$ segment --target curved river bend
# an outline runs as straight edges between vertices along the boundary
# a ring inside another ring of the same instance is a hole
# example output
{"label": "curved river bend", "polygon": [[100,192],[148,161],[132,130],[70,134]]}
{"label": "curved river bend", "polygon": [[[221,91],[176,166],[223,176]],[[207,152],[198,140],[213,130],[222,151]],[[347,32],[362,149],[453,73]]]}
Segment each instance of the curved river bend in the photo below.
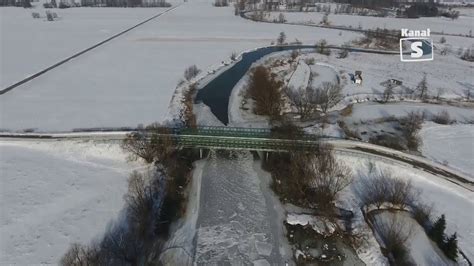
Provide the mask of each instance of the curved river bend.
{"label": "curved river bend", "polygon": [[220,121],[226,125],[228,124],[228,106],[230,97],[232,90],[239,81],[247,72],[253,63],[270,54],[276,52],[299,49],[314,49],[315,46],[306,45],[295,45],[293,46],[276,46],[260,48],[243,54],[241,60],[237,62],[231,67],[219,75],[205,86],[199,90],[196,98],[196,102],[202,102],[208,106],[209,106],[212,112]]}

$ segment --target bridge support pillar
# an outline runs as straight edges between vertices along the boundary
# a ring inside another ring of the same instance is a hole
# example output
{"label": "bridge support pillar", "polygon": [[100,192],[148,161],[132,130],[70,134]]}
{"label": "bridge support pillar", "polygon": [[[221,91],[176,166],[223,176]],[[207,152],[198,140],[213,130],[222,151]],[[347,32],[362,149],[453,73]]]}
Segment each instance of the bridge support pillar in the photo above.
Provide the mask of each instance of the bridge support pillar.
{"label": "bridge support pillar", "polygon": [[203,159],[203,152],[202,148],[199,149],[200,155],[200,159]]}

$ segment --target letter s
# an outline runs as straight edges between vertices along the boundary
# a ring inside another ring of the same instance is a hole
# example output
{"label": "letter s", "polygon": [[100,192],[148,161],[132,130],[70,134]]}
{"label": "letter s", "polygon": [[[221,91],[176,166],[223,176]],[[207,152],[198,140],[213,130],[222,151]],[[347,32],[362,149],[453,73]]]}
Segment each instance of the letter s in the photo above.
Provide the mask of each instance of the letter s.
{"label": "letter s", "polygon": [[421,41],[418,41],[411,43],[411,49],[413,52],[411,53],[411,57],[414,58],[419,58],[423,56],[423,50],[421,49],[422,45],[422,43]]}

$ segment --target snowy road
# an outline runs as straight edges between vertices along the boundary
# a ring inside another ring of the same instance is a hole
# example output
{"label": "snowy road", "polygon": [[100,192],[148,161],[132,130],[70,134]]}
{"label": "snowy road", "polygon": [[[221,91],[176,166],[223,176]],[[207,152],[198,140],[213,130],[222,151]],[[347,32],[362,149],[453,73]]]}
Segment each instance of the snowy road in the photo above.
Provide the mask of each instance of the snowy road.
{"label": "snowy road", "polygon": [[201,189],[200,209],[197,225],[195,262],[199,265],[221,265],[225,263],[235,265],[249,264],[253,263],[257,265],[283,264],[289,260],[285,247],[281,247],[286,241],[282,232],[282,218],[277,214],[276,205],[268,194],[267,183],[261,181],[262,175],[249,152],[237,152],[232,154],[232,158],[211,154],[210,158],[203,170]]}

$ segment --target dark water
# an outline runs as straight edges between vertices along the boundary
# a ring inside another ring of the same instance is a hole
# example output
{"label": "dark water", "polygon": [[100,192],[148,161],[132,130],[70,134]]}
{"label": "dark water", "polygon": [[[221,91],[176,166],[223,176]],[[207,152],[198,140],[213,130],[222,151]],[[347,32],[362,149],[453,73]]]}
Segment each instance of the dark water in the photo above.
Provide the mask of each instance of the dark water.
{"label": "dark water", "polygon": [[229,99],[233,88],[246,73],[254,62],[271,53],[275,52],[299,49],[305,49],[314,48],[314,46],[308,46],[297,45],[293,46],[273,47],[266,47],[242,54],[242,59],[230,68],[222,73],[201,89],[199,91],[196,97],[196,102],[202,102],[208,106],[212,112],[220,121],[226,125],[228,124],[228,111]]}

